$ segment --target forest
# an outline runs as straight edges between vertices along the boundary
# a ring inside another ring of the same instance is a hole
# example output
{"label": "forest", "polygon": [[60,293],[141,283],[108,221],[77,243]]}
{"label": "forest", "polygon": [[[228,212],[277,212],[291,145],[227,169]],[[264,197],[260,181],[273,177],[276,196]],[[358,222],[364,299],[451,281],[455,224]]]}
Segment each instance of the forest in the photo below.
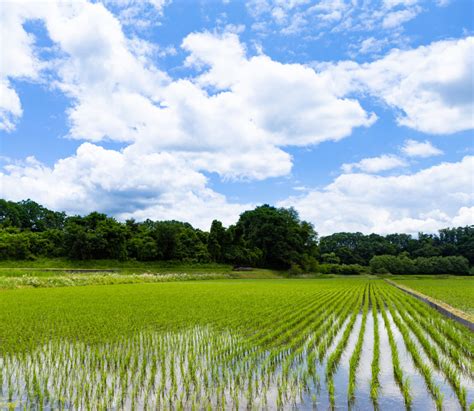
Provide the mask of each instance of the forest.
{"label": "forest", "polygon": [[225,228],[220,221],[214,220],[208,232],[193,227],[189,223],[176,221],[129,220],[121,222],[102,213],[93,212],[85,216],[69,216],[62,212],[52,211],[31,200],[15,202],[0,199],[0,260],[25,260],[46,257],[61,257],[77,260],[109,259],[147,261],[181,261],[189,263],[201,263],[212,262],[236,265],[289,270],[290,275],[308,272],[343,274],[359,274],[369,272],[381,274],[474,274],[474,226],[441,229],[437,234],[420,233],[416,236],[401,233],[385,235],[342,232],[320,237],[312,224],[302,220],[294,209],[278,208],[266,204],[242,213],[234,225]]}

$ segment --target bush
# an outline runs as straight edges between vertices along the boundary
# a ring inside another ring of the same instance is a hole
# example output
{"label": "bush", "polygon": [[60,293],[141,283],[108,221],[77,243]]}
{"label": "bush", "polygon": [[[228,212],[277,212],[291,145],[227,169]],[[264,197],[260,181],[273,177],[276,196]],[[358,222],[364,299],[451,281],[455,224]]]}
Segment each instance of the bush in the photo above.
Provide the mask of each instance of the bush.
{"label": "bush", "polygon": [[320,264],[318,270],[321,274],[330,274],[353,275],[357,275],[365,273],[368,271],[367,268],[358,264],[346,264],[348,265],[340,264]]}
{"label": "bush", "polygon": [[344,264],[339,266],[339,273],[345,275],[359,275],[367,272],[367,268],[363,266],[358,264],[348,264],[344,265]]}
{"label": "bush", "polygon": [[379,255],[381,256],[375,256],[371,259],[369,263],[371,272],[375,274],[383,274],[387,273],[396,274],[410,274],[415,272],[414,266],[415,267],[414,261],[405,256]]}
{"label": "bush", "polygon": [[377,274],[383,274],[387,273],[396,274],[450,274],[467,275],[470,273],[469,268],[469,263],[467,259],[460,256],[436,257],[419,257],[413,260],[405,256],[382,255],[373,257],[370,261],[370,268],[372,273]]}
{"label": "bush", "polygon": [[333,252],[329,253],[325,253],[321,255],[321,261],[326,264],[333,264],[333,265],[341,263],[340,262],[340,258]]}
{"label": "bush", "polygon": [[296,263],[292,263],[288,272],[288,273],[290,276],[294,276],[299,275],[303,273],[303,271],[300,265]]}

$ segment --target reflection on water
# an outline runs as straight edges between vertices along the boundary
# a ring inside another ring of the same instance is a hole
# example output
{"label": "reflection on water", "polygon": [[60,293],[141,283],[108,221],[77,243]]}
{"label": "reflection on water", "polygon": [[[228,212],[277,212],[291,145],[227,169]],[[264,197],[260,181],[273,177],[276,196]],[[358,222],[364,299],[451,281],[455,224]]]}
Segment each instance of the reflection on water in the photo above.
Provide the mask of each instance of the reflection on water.
{"label": "reflection on water", "polygon": [[[315,378],[309,375],[308,352],[312,347],[303,344],[300,356],[290,356],[291,350],[284,350],[272,357],[271,351],[247,346],[244,339],[229,332],[215,332],[208,328],[194,328],[181,333],[145,333],[114,343],[91,347],[81,343],[56,342],[39,348],[36,352],[16,357],[0,358],[0,409],[37,409],[40,401],[46,409],[66,408],[74,409],[100,406],[104,409],[144,409],[179,408],[190,409],[194,406],[198,409],[210,408],[267,409],[313,409],[326,410],[330,408],[328,389],[325,379],[326,358],[336,349],[349,322],[348,317],[333,339],[322,361],[315,364]],[[373,406],[370,396],[371,364],[373,356],[374,320],[369,309],[359,366],[356,375],[356,400],[350,407],[347,400],[349,364],[361,327],[362,314],[358,314],[334,376],[336,409],[371,410]],[[377,313],[380,341],[380,385],[378,405],[381,410],[399,410],[405,408],[400,390],[394,379],[390,345],[382,316]],[[426,387],[423,377],[416,368],[391,315],[387,312],[404,375],[409,378],[414,410],[435,410],[435,404]],[[445,395],[443,404],[446,410],[459,410],[460,406],[453,391],[440,372],[433,371],[433,379]],[[471,380],[464,378],[469,402],[474,398],[474,388]],[[425,362],[429,360],[419,345],[415,336],[411,335]],[[284,372],[285,359],[290,366],[290,371]],[[333,324],[332,319],[327,319],[328,326]]]}

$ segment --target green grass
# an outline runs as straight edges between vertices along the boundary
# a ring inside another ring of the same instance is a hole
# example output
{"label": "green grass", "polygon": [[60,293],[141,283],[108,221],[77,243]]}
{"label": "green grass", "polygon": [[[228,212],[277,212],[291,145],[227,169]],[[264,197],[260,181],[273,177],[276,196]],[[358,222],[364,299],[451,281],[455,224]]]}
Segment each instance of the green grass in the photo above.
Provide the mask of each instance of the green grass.
{"label": "green grass", "polygon": [[[401,334],[410,354],[438,405],[442,405],[443,397],[432,380],[430,364],[424,364],[415,344],[420,341],[426,355],[447,379],[445,383],[458,384],[455,375],[457,358],[464,364],[470,362],[470,350],[464,351],[460,347],[469,347],[470,333],[453,323],[396,288],[380,280],[364,278],[302,279],[183,281],[74,287],[26,288],[0,291],[0,388],[0,408],[134,409],[145,403],[152,409],[234,409],[291,408],[306,395],[312,403],[324,400],[328,406],[340,406],[347,397],[337,384],[336,373],[349,371],[340,365],[343,352],[354,352],[348,344],[353,333],[360,333],[359,342],[375,338],[364,327],[355,327],[357,315],[369,316],[369,295],[371,315],[381,310],[384,320],[380,330],[389,334],[395,377],[407,404],[411,402],[412,394],[403,369],[405,358],[398,358],[397,349],[390,327],[389,315]],[[424,340],[425,324],[413,320],[419,313],[431,318],[439,338]],[[456,349],[456,358],[441,361],[439,341]],[[384,409],[384,386],[377,380],[377,404]],[[371,408],[371,404],[358,403],[358,386],[351,394],[359,408]],[[464,387],[460,385],[455,388],[460,404],[466,396]],[[327,385],[320,391],[320,383],[325,377]],[[128,276],[111,274],[104,277],[112,278]],[[352,364],[352,373],[357,376],[358,368]]]}
{"label": "green grass", "polygon": [[100,269],[115,270],[121,273],[142,272],[156,272],[160,273],[181,272],[212,272],[227,273],[232,271],[232,266],[227,264],[207,263],[186,263],[175,261],[156,261],[146,262],[131,260],[124,261],[112,260],[73,260],[62,258],[40,258],[31,260],[0,260],[0,276],[3,271],[8,271],[13,269],[17,271],[28,270],[40,271],[43,269]]}
{"label": "green grass", "polygon": [[467,313],[472,316],[474,315],[474,278],[468,277],[456,277],[452,276],[441,278],[418,278],[412,279],[405,277],[395,279],[395,282],[407,286],[412,289],[446,303]]}
{"label": "green grass", "polygon": [[[148,283],[159,283],[177,281],[185,281],[235,279],[241,278],[239,273],[231,274],[206,273],[148,274],[126,274],[104,273],[92,272],[94,273],[81,274],[57,273],[51,277],[51,273],[39,273],[39,275],[32,275],[30,274],[18,276],[0,276],[0,291],[4,290],[22,288],[48,288],[78,286],[105,285]],[[253,274],[257,277],[266,278],[261,274]]]}
{"label": "green grass", "polygon": [[[32,287],[58,287],[80,285],[100,285],[159,282],[170,281],[174,278],[178,280],[214,279],[263,279],[282,278],[288,275],[283,271],[255,268],[250,271],[233,271],[232,266],[224,264],[206,263],[188,263],[168,261],[164,262],[150,262],[103,260],[77,261],[62,258],[52,259],[43,258],[34,260],[0,260],[0,290],[5,289]],[[74,272],[74,270],[87,270],[87,272]]]}
{"label": "green grass", "polygon": [[[102,285],[161,282],[176,280],[221,279],[279,279],[291,277],[288,272],[280,270],[253,268],[248,271],[234,271],[232,266],[224,264],[208,263],[188,263],[177,261],[156,261],[150,262],[106,260],[93,260],[79,261],[60,258],[41,258],[33,260],[0,260],[0,289],[55,287],[92,285]],[[349,276],[331,274],[308,273],[299,275],[298,279],[332,279],[343,278],[347,279],[368,278],[373,277],[369,275],[359,276],[360,275]],[[74,270],[85,270],[88,272],[78,272]]]}

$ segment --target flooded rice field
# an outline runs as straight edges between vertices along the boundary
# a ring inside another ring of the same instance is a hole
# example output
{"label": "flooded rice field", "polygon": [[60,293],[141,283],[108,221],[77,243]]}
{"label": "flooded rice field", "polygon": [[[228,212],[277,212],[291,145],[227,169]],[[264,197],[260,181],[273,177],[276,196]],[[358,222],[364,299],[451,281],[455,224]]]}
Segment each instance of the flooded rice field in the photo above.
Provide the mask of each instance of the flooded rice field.
{"label": "flooded rice field", "polygon": [[474,401],[473,344],[472,333],[435,312],[422,303],[383,283],[370,282],[360,287],[336,289],[322,293],[298,310],[288,308],[276,316],[263,312],[258,331],[248,332],[198,325],[177,331],[146,330],[105,343],[93,344],[70,340],[53,340],[32,350],[0,356],[0,408],[13,409],[211,409],[303,409],[343,409],[366,410],[370,409],[467,410]]}

